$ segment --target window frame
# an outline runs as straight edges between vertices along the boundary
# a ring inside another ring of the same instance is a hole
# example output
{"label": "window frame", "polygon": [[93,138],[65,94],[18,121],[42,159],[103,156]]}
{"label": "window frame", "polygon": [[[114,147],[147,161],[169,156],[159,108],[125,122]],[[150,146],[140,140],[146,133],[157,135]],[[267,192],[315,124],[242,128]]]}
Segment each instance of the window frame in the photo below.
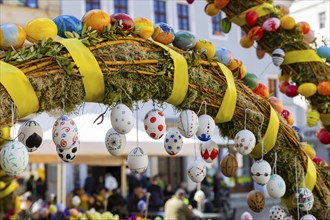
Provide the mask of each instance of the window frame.
{"label": "window frame", "polygon": [[[220,24],[221,20],[223,17],[223,16],[222,12],[219,12],[216,16],[212,16],[211,19],[211,30],[212,36],[220,36],[224,37],[225,35],[225,34],[221,29]],[[215,28],[216,27],[218,28]],[[218,29],[220,30],[217,30]]]}
{"label": "window frame", "polygon": [[[39,0],[24,0],[23,3],[24,1],[24,6],[30,8],[39,8]],[[31,7],[30,3],[31,5],[31,3],[35,3],[35,7]]]}
{"label": "window frame", "polygon": [[277,92],[278,84],[277,79],[273,78],[269,78],[267,79],[268,89],[269,93],[271,96],[278,97],[278,90]]}
{"label": "window frame", "polygon": [[[86,12],[94,9],[101,9],[101,0],[85,0],[85,4]],[[99,7],[94,7],[95,5]]]}
{"label": "window frame", "polygon": [[318,14],[319,27],[320,29],[324,29],[326,26],[326,12],[324,11],[320,12]]}
{"label": "window frame", "polygon": [[[128,0],[114,0],[113,3],[114,9],[114,13],[123,13],[128,14]],[[121,4],[124,2],[125,2],[125,4]]]}
{"label": "window frame", "polygon": [[[154,18],[155,23],[161,23],[159,22],[167,23],[167,18],[166,1],[160,0],[153,0],[153,4]],[[163,8],[162,6],[161,8],[161,4],[163,4]],[[163,18],[165,20],[163,20],[159,18]],[[165,10],[161,11],[162,8]]]}
{"label": "window frame", "polygon": [[[178,29],[181,30],[189,31],[191,30],[190,26],[189,17],[189,8],[187,4],[177,3],[177,11],[178,25]],[[188,29],[185,29],[186,28]]]}

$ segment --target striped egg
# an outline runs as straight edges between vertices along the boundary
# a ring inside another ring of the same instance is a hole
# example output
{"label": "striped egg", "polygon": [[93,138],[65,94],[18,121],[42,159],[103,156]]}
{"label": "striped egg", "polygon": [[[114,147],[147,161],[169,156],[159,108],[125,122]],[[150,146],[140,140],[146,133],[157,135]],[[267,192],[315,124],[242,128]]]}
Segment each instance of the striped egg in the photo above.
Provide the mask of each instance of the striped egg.
{"label": "striped egg", "polygon": [[81,35],[82,27],[83,26],[81,21],[75,17],[70,15],[61,15],[57,17],[53,19],[53,20],[57,26],[58,30],[58,35],[62,37],[66,38],[65,33],[66,31],[70,32],[74,32],[73,31]]}
{"label": "striped egg", "polygon": [[308,113],[306,118],[307,124],[310,128],[311,127],[315,126],[317,124],[320,119],[320,115],[318,111],[316,110],[312,110],[309,112]]}
{"label": "striped egg", "polygon": [[279,66],[283,63],[285,55],[285,53],[282,49],[279,48],[275,49],[272,53],[272,59],[273,63],[275,66]]}
{"label": "striped egg", "polygon": [[3,48],[7,48],[14,47],[15,49],[21,47],[23,44],[26,38],[26,34],[24,30],[21,26],[14,24],[2,24],[0,27],[0,47]]}

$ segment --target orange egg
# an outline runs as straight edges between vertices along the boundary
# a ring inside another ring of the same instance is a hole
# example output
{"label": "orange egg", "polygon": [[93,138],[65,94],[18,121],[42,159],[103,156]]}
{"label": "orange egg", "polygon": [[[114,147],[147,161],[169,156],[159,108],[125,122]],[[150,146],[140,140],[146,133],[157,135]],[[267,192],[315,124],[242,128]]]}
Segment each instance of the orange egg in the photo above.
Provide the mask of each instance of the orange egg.
{"label": "orange egg", "polygon": [[290,114],[286,119],[287,123],[292,126],[294,123],[294,119],[292,115]]}
{"label": "orange egg", "polygon": [[220,9],[213,3],[208,3],[205,7],[204,9],[205,13],[209,16],[213,16],[217,15],[220,11]]}
{"label": "orange egg", "polygon": [[250,37],[246,36],[242,38],[241,37],[240,43],[243,48],[249,48],[253,46],[254,42]]}
{"label": "orange egg", "polygon": [[248,33],[249,38],[256,41],[260,40],[263,36],[264,35],[264,31],[263,31],[262,27],[258,26],[256,26],[251,29],[250,30]]}
{"label": "orange egg", "polygon": [[231,0],[214,0],[214,4],[215,4],[217,8],[221,9],[226,7],[230,1]]}
{"label": "orange egg", "polygon": [[269,95],[269,93],[268,89],[264,84],[260,83],[259,82],[257,89],[256,88],[253,92],[261,97],[268,97]]}
{"label": "orange egg", "polygon": [[306,22],[302,21],[304,22],[299,22],[297,23],[298,27],[303,33],[303,34],[307,34],[310,30],[310,25]]}
{"label": "orange egg", "polygon": [[289,85],[288,81],[282,81],[281,83],[280,81],[279,88],[279,89],[281,93],[285,93],[285,88]]}
{"label": "orange egg", "polygon": [[281,100],[276,97],[271,97],[270,96],[269,101],[271,105],[274,109],[277,112],[281,114],[283,110],[283,104]]}
{"label": "orange egg", "polygon": [[317,89],[318,93],[321,95],[326,96],[330,96],[330,82],[322,82],[318,84]]}
{"label": "orange egg", "polygon": [[110,17],[106,12],[99,9],[94,9],[85,13],[85,14],[82,19],[83,24],[87,26],[85,27],[89,27],[90,26],[94,31],[95,29],[98,33],[102,33],[103,32],[103,28],[109,25],[110,23]]}

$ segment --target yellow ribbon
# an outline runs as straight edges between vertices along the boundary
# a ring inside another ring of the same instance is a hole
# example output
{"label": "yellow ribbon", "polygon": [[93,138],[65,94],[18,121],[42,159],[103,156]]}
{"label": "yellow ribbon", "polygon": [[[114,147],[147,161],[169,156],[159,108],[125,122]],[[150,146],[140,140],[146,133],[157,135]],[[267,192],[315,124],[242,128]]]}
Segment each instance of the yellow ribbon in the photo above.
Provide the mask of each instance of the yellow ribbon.
{"label": "yellow ribbon", "polygon": [[250,8],[247,10],[238,15],[232,17],[228,20],[234,23],[239,26],[242,26],[246,24],[246,22],[245,17],[248,11],[254,10],[257,14],[258,17],[261,17],[277,11],[277,9],[273,7],[274,6],[268,3],[263,3],[263,4],[255,6],[255,7]]}
{"label": "yellow ribbon", "polygon": [[308,157],[307,167],[306,176],[305,174],[304,180],[300,185],[300,187],[305,187],[312,191],[316,183],[316,177],[317,172],[314,164],[312,160],[306,155],[307,159]]}
{"label": "yellow ribbon", "polygon": [[83,77],[82,78],[86,95],[85,97],[85,101],[90,102],[95,102],[102,101],[104,97],[105,88],[103,75],[97,61],[94,56],[88,48],[79,40],[75,38],[69,39],[61,39],[57,41],[65,46],[69,52],[78,68],[80,73]]}
{"label": "yellow ribbon", "polygon": [[39,102],[36,94],[31,84],[25,74],[21,70],[14,66],[10,64],[0,61],[0,82],[5,88],[11,97],[18,109],[19,113],[19,117],[22,118],[30,114],[38,111],[39,107]]}
{"label": "yellow ribbon", "polygon": [[215,118],[215,122],[218,123],[222,123],[227,122],[231,120],[234,114],[235,108],[236,107],[237,95],[236,88],[233,75],[231,71],[224,65],[220,63],[217,63],[219,67],[225,76],[227,83],[227,88],[222,102],[218,112]]}
{"label": "yellow ribbon", "polygon": [[0,191],[0,199],[1,199],[7,196],[12,193],[12,192],[16,190],[17,186],[17,182],[15,181],[16,180],[12,181],[10,185],[6,188],[5,189]]}
{"label": "yellow ribbon", "polygon": [[172,92],[170,96],[166,101],[168,103],[172,104],[176,106],[182,103],[187,93],[188,89],[189,80],[188,71],[188,66],[186,60],[182,55],[166,46],[160,43],[156,42],[153,42],[157,45],[161,47],[165,50],[169,52],[174,64],[174,79]]}
{"label": "yellow ribbon", "polygon": [[282,65],[286,65],[295,63],[306,62],[324,62],[317,54],[314,50],[310,49],[308,50],[299,50],[286,52],[284,59],[284,61]]}
{"label": "yellow ribbon", "polygon": [[[273,108],[270,106],[271,111],[270,112],[270,117],[268,126],[265,134],[263,138],[264,146],[264,150],[263,154],[265,154],[271,150],[275,145],[279,128],[279,124],[280,124],[278,116]],[[259,142],[255,147],[251,153],[249,155],[254,158],[260,158],[262,155],[262,142]]]}

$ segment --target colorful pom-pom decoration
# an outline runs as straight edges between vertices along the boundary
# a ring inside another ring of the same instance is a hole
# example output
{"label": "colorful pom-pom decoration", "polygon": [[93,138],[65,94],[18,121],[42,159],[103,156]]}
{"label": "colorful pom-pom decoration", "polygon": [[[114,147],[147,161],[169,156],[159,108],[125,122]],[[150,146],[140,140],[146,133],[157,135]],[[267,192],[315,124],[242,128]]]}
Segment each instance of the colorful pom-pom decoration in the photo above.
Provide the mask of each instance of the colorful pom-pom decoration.
{"label": "colorful pom-pom decoration", "polygon": [[6,49],[6,48],[10,48],[12,47],[16,49],[22,46],[26,38],[26,34],[24,30],[21,26],[14,24],[2,24],[0,27],[0,47]]}

